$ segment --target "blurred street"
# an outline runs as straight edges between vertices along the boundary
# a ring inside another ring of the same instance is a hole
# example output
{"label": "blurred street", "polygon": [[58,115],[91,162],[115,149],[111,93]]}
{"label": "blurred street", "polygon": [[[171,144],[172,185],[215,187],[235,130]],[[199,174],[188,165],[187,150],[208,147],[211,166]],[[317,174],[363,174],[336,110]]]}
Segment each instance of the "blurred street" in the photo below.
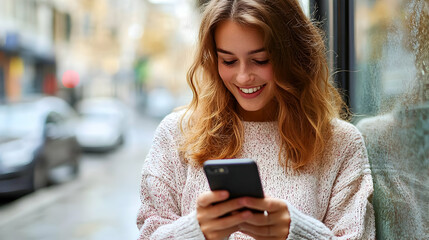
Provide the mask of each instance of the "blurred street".
{"label": "blurred street", "polygon": [[150,147],[154,131],[160,120],[175,108],[189,103],[192,93],[186,82],[186,73],[191,63],[200,20],[200,7],[205,1],[181,0],[2,0],[0,8],[0,240],[137,239],[138,230],[135,222],[139,204],[139,192],[141,167]]}
{"label": "blurred street", "polygon": [[132,119],[132,124],[129,128],[124,145],[113,151],[105,153],[83,153],[81,159],[81,171],[77,179],[65,180],[60,184],[55,185],[42,189],[13,201],[0,203],[0,240],[28,240],[32,239],[45,240],[89,239],[94,240],[101,239],[105,240],[114,239],[136,239],[138,235],[135,219],[139,204],[139,190],[141,166],[150,147],[154,131],[160,120],[143,116]]}

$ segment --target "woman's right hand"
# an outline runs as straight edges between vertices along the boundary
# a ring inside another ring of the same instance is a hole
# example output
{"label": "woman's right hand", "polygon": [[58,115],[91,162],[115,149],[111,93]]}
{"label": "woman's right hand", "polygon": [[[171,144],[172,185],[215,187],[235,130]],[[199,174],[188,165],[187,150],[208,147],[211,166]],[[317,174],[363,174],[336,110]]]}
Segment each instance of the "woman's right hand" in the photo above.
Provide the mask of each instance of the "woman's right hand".
{"label": "woman's right hand", "polygon": [[[207,191],[198,196],[197,203],[197,217],[202,231],[206,239],[210,240],[215,239],[224,239],[233,233],[239,230],[238,225],[244,222],[252,216],[251,211],[247,210],[240,212],[235,212],[244,206],[239,202],[240,198],[230,200],[213,205],[215,203],[228,199],[229,193],[226,191]],[[229,215],[221,218],[220,217],[228,213],[233,213]]]}

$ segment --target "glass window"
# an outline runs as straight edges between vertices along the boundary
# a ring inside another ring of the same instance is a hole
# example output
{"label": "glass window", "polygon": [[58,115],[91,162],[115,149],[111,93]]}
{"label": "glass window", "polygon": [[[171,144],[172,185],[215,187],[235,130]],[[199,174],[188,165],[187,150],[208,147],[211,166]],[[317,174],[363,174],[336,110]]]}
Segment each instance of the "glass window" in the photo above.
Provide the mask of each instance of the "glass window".
{"label": "glass window", "polygon": [[422,239],[429,236],[429,203],[429,87],[428,69],[429,59],[429,2],[424,0],[360,0],[354,2],[355,26],[355,52],[356,56],[355,77],[350,87],[351,107],[356,116],[357,126],[365,137],[374,181],[374,192],[373,201],[376,217],[377,239]]}

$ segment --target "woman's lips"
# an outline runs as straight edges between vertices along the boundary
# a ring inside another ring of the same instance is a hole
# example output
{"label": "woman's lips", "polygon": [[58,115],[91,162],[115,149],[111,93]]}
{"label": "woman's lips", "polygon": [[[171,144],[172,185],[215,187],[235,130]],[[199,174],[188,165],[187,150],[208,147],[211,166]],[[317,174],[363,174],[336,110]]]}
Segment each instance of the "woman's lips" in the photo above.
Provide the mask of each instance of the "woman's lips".
{"label": "woman's lips", "polygon": [[237,88],[240,94],[243,98],[247,98],[248,99],[256,97],[260,94],[266,85],[267,84],[265,84],[255,87],[246,88],[238,87]]}

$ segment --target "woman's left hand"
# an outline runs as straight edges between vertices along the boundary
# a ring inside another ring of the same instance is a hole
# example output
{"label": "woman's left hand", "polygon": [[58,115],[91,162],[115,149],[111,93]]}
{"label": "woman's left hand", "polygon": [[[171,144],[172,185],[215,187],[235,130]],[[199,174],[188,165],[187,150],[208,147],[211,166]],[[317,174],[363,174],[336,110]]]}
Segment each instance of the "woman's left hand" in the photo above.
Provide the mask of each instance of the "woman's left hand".
{"label": "woman's left hand", "polygon": [[245,223],[240,224],[239,227],[240,231],[256,239],[286,239],[289,234],[290,222],[290,216],[287,205],[283,200],[279,199],[266,197],[262,199],[247,197],[240,200],[243,205],[248,208],[257,210],[266,211],[265,213],[254,213],[252,217],[245,221]]}

